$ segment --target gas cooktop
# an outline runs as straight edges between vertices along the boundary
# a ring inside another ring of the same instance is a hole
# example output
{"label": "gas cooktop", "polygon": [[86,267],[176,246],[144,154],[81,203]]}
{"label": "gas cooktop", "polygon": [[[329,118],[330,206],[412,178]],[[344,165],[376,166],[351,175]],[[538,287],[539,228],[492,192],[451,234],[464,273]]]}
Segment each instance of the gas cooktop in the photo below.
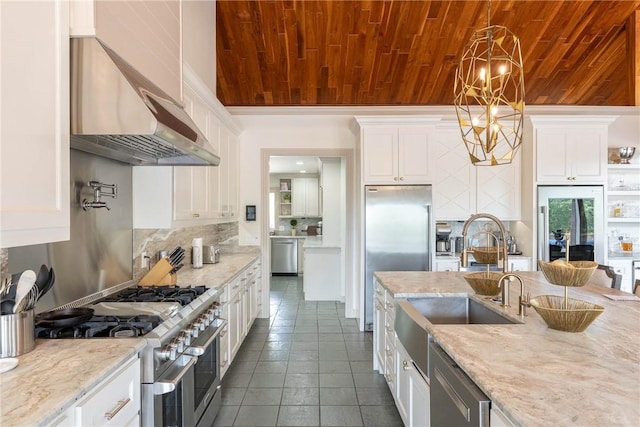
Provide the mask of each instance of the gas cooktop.
{"label": "gas cooktop", "polygon": [[151,331],[163,321],[162,317],[152,315],[122,316],[96,315],[86,321],[76,325],[64,326],[45,326],[40,324],[35,328],[36,338],[92,338],[115,337],[140,337]]}
{"label": "gas cooktop", "polygon": [[126,288],[115,294],[105,297],[97,302],[177,302],[184,306],[189,304],[195,299],[208,290],[205,286],[184,287],[172,286],[140,286],[138,287]]}

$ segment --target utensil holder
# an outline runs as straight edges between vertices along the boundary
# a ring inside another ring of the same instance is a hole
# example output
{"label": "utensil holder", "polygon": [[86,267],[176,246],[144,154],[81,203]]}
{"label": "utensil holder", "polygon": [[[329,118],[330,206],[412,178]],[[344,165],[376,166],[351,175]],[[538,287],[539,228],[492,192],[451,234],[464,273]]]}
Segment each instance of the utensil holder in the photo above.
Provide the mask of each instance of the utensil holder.
{"label": "utensil holder", "polygon": [[27,353],[35,348],[35,336],[34,309],[14,314],[4,315],[0,315],[0,358],[13,357]]}

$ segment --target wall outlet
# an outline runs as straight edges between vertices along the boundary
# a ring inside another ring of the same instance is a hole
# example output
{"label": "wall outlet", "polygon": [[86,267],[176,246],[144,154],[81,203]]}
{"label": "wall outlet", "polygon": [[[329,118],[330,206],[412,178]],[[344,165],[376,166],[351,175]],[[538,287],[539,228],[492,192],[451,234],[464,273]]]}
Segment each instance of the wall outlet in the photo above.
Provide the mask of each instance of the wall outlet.
{"label": "wall outlet", "polygon": [[148,268],[149,264],[149,257],[147,252],[142,252],[140,257],[140,262],[141,268]]}

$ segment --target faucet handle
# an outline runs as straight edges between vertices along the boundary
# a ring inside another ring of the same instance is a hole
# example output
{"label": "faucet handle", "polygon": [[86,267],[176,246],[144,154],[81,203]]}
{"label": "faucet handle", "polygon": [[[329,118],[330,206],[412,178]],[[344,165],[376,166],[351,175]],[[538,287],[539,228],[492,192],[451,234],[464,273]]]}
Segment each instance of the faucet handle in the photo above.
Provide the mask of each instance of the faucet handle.
{"label": "faucet handle", "polygon": [[518,314],[523,316],[527,316],[526,311],[526,307],[531,307],[530,298],[531,298],[530,293],[529,294],[528,292],[526,296],[522,295],[519,296],[519,312]]}

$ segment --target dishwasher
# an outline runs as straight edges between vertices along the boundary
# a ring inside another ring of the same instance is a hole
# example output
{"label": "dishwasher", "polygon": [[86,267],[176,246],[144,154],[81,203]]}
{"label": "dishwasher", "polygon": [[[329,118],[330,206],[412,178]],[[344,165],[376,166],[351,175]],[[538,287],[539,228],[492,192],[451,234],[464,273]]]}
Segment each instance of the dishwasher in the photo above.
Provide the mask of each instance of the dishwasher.
{"label": "dishwasher", "polygon": [[280,238],[271,238],[271,275],[298,275],[298,247],[298,239]]}
{"label": "dishwasher", "polygon": [[475,426],[490,427],[490,400],[448,355],[440,346],[432,341],[429,345],[430,394],[431,427]]}

